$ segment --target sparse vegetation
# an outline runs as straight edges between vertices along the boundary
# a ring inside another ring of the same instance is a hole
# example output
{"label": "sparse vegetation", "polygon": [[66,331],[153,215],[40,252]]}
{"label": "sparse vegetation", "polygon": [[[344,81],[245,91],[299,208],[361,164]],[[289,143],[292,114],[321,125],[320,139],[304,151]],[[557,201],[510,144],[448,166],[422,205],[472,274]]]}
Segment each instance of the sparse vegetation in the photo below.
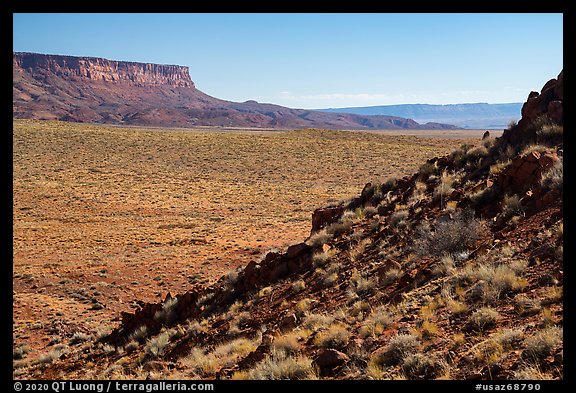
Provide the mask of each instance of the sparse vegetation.
{"label": "sparse vegetation", "polygon": [[484,230],[480,221],[474,218],[474,212],[467,210],[459,210],[453,219],[436,222],[433,229],[421,224],[417,229],[417,233],[412,248],[418,255],[434,255],[440,257],[449,254],[453,255],[466,250],[471,247],[482,237]]}
{"label": "sparse vegetation", "polygon": [[325,330],[319,331],[314,338],[314,345],[319,347],[330,348],[340,348],[347,344],[350,334],[347,326],[341,323],[333,323]]}
{"label": "sparse vegetation", "polygon": [[514,371],[513,375],[513,379],[520,380],[526,380],[530,381],[539,380],[549,380],[554,379],[552,375],[548,373],[543,372],[539,366],[534,364],[524,364],[522,367]]}
{"label": "sparse vegetation", "polygon": [[318,375],[316,370],[312,364],[312,360],[305,356],[300,356],[294,357],[286,355],[283,351],[278,352],[274,351],[253,368],[245,372],[236,372],[231,379],[268,380],[318,379]]}
{"label": "sparse vegetation", "polygon": [[38,363],[43,364],[51,363],[56,360],[60,359],[63,355],[69,352],[69,350],[68,346],[61,344],[59,344],[53,349],[47,353],[40,355],[37,360]]}
{"label": "sparse vegetation", "polygon": [[420,175],[422,180],[425,181],[432,175],[436,173],[437,169],[436,164],[429,161],[428,161],[421,165],[418,172]]}
{"label": "sparse vegetation", "polygon": [[489,307],[483,307],[473,312],[470,316],[468,322],[470,327],[475,331],[482,333],[486,330],[490,328],[495,326],[497,321],[500,316],[498,312],[494,309]]}
{"label": "sparse vegetation", "polygon": [[304,280],[301,279],[296,281],[291,285],[291,288],[292,292],[297,293],[301,292],[302,291],[306,288],[306,285]]}
{"label": "sparse vegetation", "polygon": [[[469,190],[492,184],[485,179],[497,176],[507,163],[494,156],[504,150],[491,139],[477,148],[468,146],[452,156],[463,165],[459,171],[445,157],[420,172],[429,174],[365,188],[369,203],[389,203],[385,207],[361,206],[351,198],[343,204],[349,209],[338,221],[308,238],[307,244],[314,246],[289,262],[289,274],[276,281],[273,266],[259,265],[238,284],[241,269],[226,270],[220,280],[210,281],[194,271],[184,278],[205,295],[188,311],[173,298],[154,306],[157,314],[137,316],[143,325],[134,331],[115,330],[110,340],[94,341],[94,337],[78,332],[70,338],[69,329],[57,334],[58,340],[72,344],[87,342],[65,358],[67,363],[87,360],[87,378],[272,379],[284,378],[305,379],[320,377],[312,361],[321,349],[337,349],[350,357],[345,366],[335,372],[335,378],[416,379],[466,378],[479,373],[497,378],[541,373],[540,377],[558,378],[561,372],[562,342],[562,274],[558,265],[563,239],[562,210],[554,203],[547,214],[534,213],[533,199],[491,186],[492,197],[470,197]],[[117,280],[112,265],[94,261],[94,276],[106,271],[108,284],[86,284],[85,292],[73,292],[91,301],[93,297],[105,304]],[[170,232],[172,248],[202,249],[201,243],[179,242],[174,238],[186,238],[198,227],[195,223],[164,223],[155,227],[162,234]],[[237,237],[221,247],[256,261],[272,245],[261,236],[256,245]],[[31,375],[30,370],[46,368],[62,355],[51,355],[52,360],[35,361],[18,349],[14,351],[14,375]],[[165,298],[170,271],[142,270],[136,286],[151,280],[156,301]],[[236,263],[224,252],[204,259],[208,270]],[[257,222],[262,212],[247,200],[233,209],[249,209]],[[220,229],[203,228],[208,243],[217,238]],[[149,242],[161,252],[165,239],[160,235]],[[194,314],[189,321],[180,321],[175,309]],[[514,225],[502,217],[524,216],[524,208],[531,210]],[[28,324],[33,332],[40,329],[44,323],[36,319]],[[212,223],[226,224],[227,218],[217,216]],[[272,201],[277,191],[276,187],[265,195]],[[435,186],[442,205],[430,194]],[[136,302],[130,305],[138,312],[144,303]],[[284,264],[288,258],[282,257],[270,262]],[[41,281],[36,273],[28,284]],[[483,205],[498,198],[498,204]],[[163,201],[167,207],[178,201]],[[103,357],[108,363],[95,365]],[[266,231],[278,228],[268,224]],[[535,184],[533,193],[541,192]],[[452,195],[450,187],[459,189]]]}
{"label": "sparse vegetation", "polygon": [[508,329],[503,329],[495,333],[493,338],[502,348],[504,350],[509,350],[516,349],[523,341],[524,337],[524,333],[521,329],[515,328],[510,328]]}
{"label": "sparse vegetation", "polygon": [[70,344],[72,345],[80,343],[94,339],[93,338],[93,336],[91,335],[80,332],[76,332],[71,338],[70,340]]}
{"label": "sparse vegetation", "polygon": [[390,311],[388,307],[384,306],[379,306],[373,310],[366,322],[367,323],[373,323],[375,327],[381,326],[382,329],[387,328],[394,323],[395,317],[394,312]]}
{"label": "sparse vegetation", "polygon": [[560,160],[553,165],[550,169],[543,173],[543,176],[541,180],[541,184],[552,189],[559,190],[563,190],[563,160],[561,157]]}
{"label": "sparse vegetation", "polygon": [[350,280],[350,289],[355,292],[358,296],[362,296],[370,294],[374,292],[377,287],[378,281],[377,283],[377,278],[374,277],[370,278],[360,274],[356,273],[356,275],[353,275]]}
{"label": "sparse vegetation", "polygon": [[312,258],[312,263],[314,267],[320,267],[324,266],[332,260],[335,255],[335,250],[331,248],[325,251],[318,252],[313,255]]}
{"label": "sparse vegetation", "polygon": [[519,215],[521,216],[524,215],[524,210],[521,204],[519,196],[515,194],[513,195],[505,195],[503,200],[502,215],[507,219],[511,218],[512,216]]}
{"label": "sparse vegetation", "polygon": [[301,339],[306,338],[310,335],[310,331],[306,329],[301,329],[299,330],[295,330],[289,333],[279,336],[275,338],[272,344],[272,350],[278,352],[278,353],[283,352],[287,355],[292,355],[296,353],[300,350],[302,346],[299,341]]}
{"label": "sparse vegetation", "polygon": [[474,206],[482,206],[490,203],[495,200],[498,196],[499,192],[498,186],[494,185],[493,186],[485,188],[469,195],[468,197]]}
{"label": "sparse vegetation", "polygon": [[562,141],[563,135],[563,125],[553,123],[547,119],[542,119],[540,127],[536,132],[536,140],[540,143],[549,145],[553,145],[559,141]]}
{"label": "sparse vegetation", "polygon": [[396,229],[400,229],[405,227],[406,225],[406,220],[409,214],[408,210],[399,210],[394,212],[390,217],[389,225],[393,228]]}
{"label": "sparse vegetation", "polygon": [[154,318],[159,321],[166,324],[171,324],[176,316],[174,309],[176,306],[178,301],[177,298],[168,298],[163,304],[161,309],[155,313]]}
{"label": "sparse vegetation", "polygon": [[152,357],[156,357],[161,356],[164,352],[165,348],[166,348],[170,341],[170,337],[167,332],[163,332],[157,336],[150,339],[149,340],[145,348],[145,353]]}
{"label": "sparse vegetation", "polygon": [[402,362],[410,355],[416,353],[420,343],[418,336],[411,334],[398,334],[391,338],[385,350],[378,354],[376,354],[369,360],[380,366],[387,365],[394,365]]}
{"label": "sparse vegetation", "polygon": [[525,339],[525,343],[526,347],[525,352],[529,359],[538,360],[544,359],[546,356],[550,355],[554,347],[558,345],[562,342],[563,330],[561,327],[554,326],[550,326],[539,331],[535,334]]}
{"label": "sparse vegetation", "polygon": [[313,234],[306,240],[306,244],[313,247],[321,246],[331,240],[333,236],[333,233],[328,233],[327,228],[325,228]]}
{"label": "sparse vegetation", "polygon": [[435,356],[426,355],[421,353],[415,353],[407,356],[404,360],[402,366],[402,370],[407,377],[411,379],[432,379],[441,374],[444,370],[445,366],[445,362],[441,361]]}
{"label": "sparse vegetation", "polygon": [[181,361],[189,370],[190,376],[195,377],[203,377],[213,375],[220,367],[228,367],[240,358],[255,350],[259,343],[257,339],[238,338],[231,341],[219,344],[212,349],[208,348],[202,348],[196,347],[192,349],[189,355]]}
{"label": "sparse vegetation", "polygon": [[391,284],[395,282],[401,277],[403,273],[402,270],[396,268],[392,268],[387,271],[386,272],[383,279],[382,278],[381,284],[382,286],[386,286]]}
{"label": "sparse vegetation", "polygon": [[146,325],[142,325],[129,335],[129,339],[141,342],[146,338],[148,334],[148,330]]}
{"label": "sparse vegetation", "polygon": [[334,317],[330,315],[314,313],[309,313],[311,314],[307,314],[303,322],[302,326],[307,329],[314,331],[318,328],[322,326],[328,326],[334,321]]}
{"label": "sparse vegetation", "polygon": [[15,360],[19,360],[24,358],[29,351],[30,353],[30,347],[27,345],[22,345],[17,348],[13,350],[13,359]]}

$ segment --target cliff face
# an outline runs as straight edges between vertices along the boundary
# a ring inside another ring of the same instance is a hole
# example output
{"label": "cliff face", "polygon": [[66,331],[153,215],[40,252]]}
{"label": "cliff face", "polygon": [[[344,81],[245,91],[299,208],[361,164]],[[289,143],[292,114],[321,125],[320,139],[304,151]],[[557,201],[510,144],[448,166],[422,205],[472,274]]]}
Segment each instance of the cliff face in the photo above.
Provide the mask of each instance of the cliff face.
{"label": "cliff face", "polygon": [[188,67],[120,61],[89,57],[80,57],[26,53],[13,53],[13,118],[59,120],[81,122],[183,127],[204,126],[230,127],[315,128],[344,129],[400,129],[404,128],[445,129],[456,128],[445,124],[419,124],[413,120],[390,116],[365,116],[350,114],[326,113],[288,108],[270,104],[263,104],[252,101],[238,103],[217,99],[197,90],[190,77]]}
{"label": "cliff face", "polygon": [[59,76],[69,78],[81,78],[98,81],[135,84],[140,86],[147,85],[167,85],[181,87],[195,87],[189,75],[189,68],[185,66],[155,64],[109,60],[100,58],[51,55],[31,53],[14,53],[13,60],[14,69],[20,68],[32,73],[49,71]]}

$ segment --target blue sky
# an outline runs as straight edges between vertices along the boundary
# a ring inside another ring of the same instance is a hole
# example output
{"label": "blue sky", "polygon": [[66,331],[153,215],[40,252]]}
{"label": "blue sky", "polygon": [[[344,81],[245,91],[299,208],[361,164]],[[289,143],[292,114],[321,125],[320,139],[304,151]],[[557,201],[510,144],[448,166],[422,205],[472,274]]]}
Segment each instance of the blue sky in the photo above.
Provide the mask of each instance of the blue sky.
{"label": "blue sky", "polygon": [[530,90],[539,90],[546,81],[556,76],[563,67],[563,14],[475,14],[355,14],[335,14],[13,14],[13,50],[101,58],[189,66],[192,79],[200,90],[215,97],[235,101],[257,100],[297,108],[318,108],[416,103],[440,104],[482,102],[497,103],[524,102]]}

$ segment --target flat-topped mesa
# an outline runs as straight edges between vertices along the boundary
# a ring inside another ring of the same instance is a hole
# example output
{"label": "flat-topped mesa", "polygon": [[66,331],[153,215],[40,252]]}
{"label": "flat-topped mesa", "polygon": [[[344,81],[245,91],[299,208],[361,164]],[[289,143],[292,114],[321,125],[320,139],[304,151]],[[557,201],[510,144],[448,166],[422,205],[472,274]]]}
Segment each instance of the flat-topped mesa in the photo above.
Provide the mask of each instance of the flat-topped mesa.
{"label": "flat-topped mesa", "polygon": [[27,69],[33,73],[46,70],[62,76],[82,78],[98,81],[121,83],[129,83],[137,85],[168,85],[178,87],[195,87],[189,75],[189,68],[185,66],[171,65],[164,65],[145,63],[109,60],[100,58],[88,57],[80,57],[17,52],[13,56],[13,65],[14,69],[20,68]]}

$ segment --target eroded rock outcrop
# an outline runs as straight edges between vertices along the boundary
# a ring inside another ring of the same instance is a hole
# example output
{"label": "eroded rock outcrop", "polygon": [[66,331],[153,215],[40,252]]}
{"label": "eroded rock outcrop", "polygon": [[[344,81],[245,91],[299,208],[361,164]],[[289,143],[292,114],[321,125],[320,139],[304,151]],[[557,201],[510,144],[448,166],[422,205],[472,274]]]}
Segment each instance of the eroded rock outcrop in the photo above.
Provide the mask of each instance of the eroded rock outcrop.
{"label": "eroded rock outcrop", "polygon": [[43,71],[50,71],[57,75],[69,78],[81,78],[98,81],[121,83],[129,83],[137,85],[166,85],[182,87],[195,87],[189,75],[189,68],[185,66],[169,65],[109,60],[100,58],[67,56],[30,53],[14,53],[13,60],[13,68],[25,70],[34,74]]}
{"label": "eroded rock outcrop", "polygon": [[537,128],[534,126],[538,119],[546,116],[550,122],[561,125],[563,124],[563,71],[561,71],[557,78],[549,80],[543,87],[540,93],[535,91],[530,92],[526,101],[523,106],[521,111],[522,117],[516,126],[504,131],[500,143],[518,144],[527,139],[534,139]]}

